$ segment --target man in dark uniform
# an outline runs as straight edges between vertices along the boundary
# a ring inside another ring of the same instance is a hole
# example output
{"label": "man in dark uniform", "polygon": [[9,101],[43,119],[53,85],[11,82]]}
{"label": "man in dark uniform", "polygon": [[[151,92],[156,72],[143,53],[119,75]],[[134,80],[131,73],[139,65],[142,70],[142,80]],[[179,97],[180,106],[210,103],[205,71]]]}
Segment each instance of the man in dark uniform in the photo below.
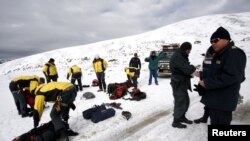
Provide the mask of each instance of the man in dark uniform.
{"label": "man in dark uniform", "polygon": [[[200,80],[204,80],[202,79],[205,78],[208,70],[210,69],[212,60],[214,55],[215,55],[214,49],[211,47],[210,46],[206,52],[203,62],[202,67],[202,71],[198,72],[200,73]],[[194,120],[194,122],[198,124],[201,123],[207,123],[207,121],[209,117],[209,108],[206,106],[204,106],[204,113],[202,117]],[[205,90],[202,86],[198,84],[199,85],[194,85],[196,88],[193,90],[198,92],[200,96],[203,96],[205,94]]]}
{"label": "man in dark uniform", "polygon": [[188,58],[190,52],[191,52],[192,44],[188,42],[184,42],[180,47],[173,55],[170,60],[170,69],[172,74],[171,77],[171,81],[170,83],[172,87],[174,99],[174,114],[173,112],[174,119],[172,125],[173,127],[180,128],[184,128],[188,127],[186,125],[181,123],[193,124],[192,123],[192,121],[188,120],[185,115],[188,110],[189,105],[190,101],[187,89],[191,90],[191,84],[190,80],[193,75],[199,75],[194,71],[196,70],[195,66],[191,65]]}
{"label": "man in dark uniform", "polygon": [[141,62],[139,58],[138,59],[138,54],[136,53],[134,53],[134,57],[132,57],[129,63],[129,67],[134,67],[140,69],[141,69]]}
{"label": "man in dark uniform", "polygon": [[219,27],[212,35],[210,39],[212,46],[210,47],[215,52],[210,63],[211,65],[207,70],[203,72],[203,79],[199,81],[199,85],[205,88],[205,93],[202,97],[201,101],[209,110],[209,114],[211,122],[211,125],[218,125],[222,124],[226,125],[230,125],[232,118],[232,113],[236,108],[239,95],[240,85],[245,79],[246,56],[243,50],[235,46],[233,41],[231,41],[230,35],[228,31],[223,27]]}

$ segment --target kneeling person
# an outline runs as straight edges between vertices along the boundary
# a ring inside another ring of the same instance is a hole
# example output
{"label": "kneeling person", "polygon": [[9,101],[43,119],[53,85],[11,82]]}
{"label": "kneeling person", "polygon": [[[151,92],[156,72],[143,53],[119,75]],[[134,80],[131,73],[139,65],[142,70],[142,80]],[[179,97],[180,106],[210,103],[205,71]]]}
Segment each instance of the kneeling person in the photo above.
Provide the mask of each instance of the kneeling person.
{"label": "kneeling person", "polygon": [[68,136],[73,136],[78,135],[78,133],[71,130],[69,127],[68,121],[69,117],[69,111],[71,107],[74,111],[76,107],[73,103],[75,99],[76,95],[76,89],[74,85],[70,83],[66,82],[52,82],[50,83],[41,85],[36,89],[35,93],[36,97],[35,96],[34,116],[33,114],[34,122],[34,126],[37,127],[41,118],[44,109],[43,105],[44,101],[49,102],[55,102],[51,111],[50,116],[52,120],[53,125],[55,129],[55,132],[59,135],[60,139],[63,139],[67,141],[69,140]]}

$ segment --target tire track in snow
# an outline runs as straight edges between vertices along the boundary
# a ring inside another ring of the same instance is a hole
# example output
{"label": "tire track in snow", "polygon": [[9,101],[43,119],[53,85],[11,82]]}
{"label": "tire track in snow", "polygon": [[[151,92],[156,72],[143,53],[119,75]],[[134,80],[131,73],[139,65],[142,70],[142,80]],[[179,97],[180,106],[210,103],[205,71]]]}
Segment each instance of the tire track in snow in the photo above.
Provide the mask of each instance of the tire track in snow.
{"label": "tire track in snow", "polygon": [[153,116],[150,117],[145,120],[143,120],[143,121],[136,124],[125,129],[124,129],[122,133],[119,133],[119,136],[116,136],[111,139],[115,141],[119,140],[123,140],[134,135],[139,132],[146,127],[151,125],[160,119],[164,117],[169,115],[171,112],[172,108],[169,109],[165,111],[162,111]]}
{"label": "tire track in snow", "polygon": [[[169,118],[173,118],[172,115],[173,114],[169,115],[169,114],[173,112],[173,107],[167,107],[170,108],[165,111],[161,111],[159,112],[155,115],[148,118],[143,121],[138,123],[123,130],[123,132],[118,135],[120,136],[114,136],[116,137],[112,138],[113,140],[114,141],[120,140],[124,140],[126,141],[131,139],[132,138],[134,139],[132,140],[137,140],[142,136],[144,135],[145,131],[141,131],[143,130],[149,130],[153,128],[149,126],[151,126],[162,118],[167,117],[169,120]],[[189,108],[193,107],[194,106],[199,102],[199,98],[198,97],[194,99],[192,100],[194,101],[190,102]],[[148,129],[145,128],[149,127],[148,128]],[[144,133],[139,133],[142,132]]]}

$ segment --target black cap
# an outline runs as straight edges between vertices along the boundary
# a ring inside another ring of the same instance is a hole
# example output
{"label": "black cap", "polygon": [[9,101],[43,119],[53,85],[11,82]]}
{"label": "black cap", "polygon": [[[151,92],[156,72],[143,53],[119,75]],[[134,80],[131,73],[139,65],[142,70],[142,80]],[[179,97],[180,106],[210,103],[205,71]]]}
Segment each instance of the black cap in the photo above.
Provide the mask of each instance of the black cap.
{"label": "black cap", "polygon": [[52,57],[51,59],[50,57],[49,62],[54,62],[55,61]]}
{"label": "black cap", "polygon": [[137,57],[139,55],[136,53],[134,53],[134,57]]}
{"label": "black cap", "polygon": [[229,32],[224,28],[223,27],[219,27],[212,35],[210,39],[210,42],[212,39],[221,38],[219,39],[224,39],[231,40]]}
{"label": "black cap", "polygon": [[192,46],[190,42],[185,42],[181,44],[180,49],[184,51],[189,50],[193,47]]}

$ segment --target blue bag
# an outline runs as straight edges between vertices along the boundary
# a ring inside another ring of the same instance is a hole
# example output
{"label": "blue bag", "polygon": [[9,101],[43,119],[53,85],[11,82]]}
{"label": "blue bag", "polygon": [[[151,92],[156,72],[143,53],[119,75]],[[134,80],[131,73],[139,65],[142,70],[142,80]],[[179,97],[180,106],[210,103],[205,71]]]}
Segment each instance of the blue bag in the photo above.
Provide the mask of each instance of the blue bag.
{"label": "blue bag", "polygon": [[109,118],[114,116],[115,114],[115,110],[111,108],[107,108],[109,109],[106,109],[99,111],[93,113],[91,117],[91,121],[95,123],[99,123],[97,122],[102,121]]}
{"label": "blue bag", "polygon": [[99,105],[101,106],[97,105],[93,106],[95,107],[86,110],[82,112],[82,114],[85,120],[86,119],[91,119],[91,117],[93,114],[94,113],[99,111],[106,110],[106,109],[105,105]]}

